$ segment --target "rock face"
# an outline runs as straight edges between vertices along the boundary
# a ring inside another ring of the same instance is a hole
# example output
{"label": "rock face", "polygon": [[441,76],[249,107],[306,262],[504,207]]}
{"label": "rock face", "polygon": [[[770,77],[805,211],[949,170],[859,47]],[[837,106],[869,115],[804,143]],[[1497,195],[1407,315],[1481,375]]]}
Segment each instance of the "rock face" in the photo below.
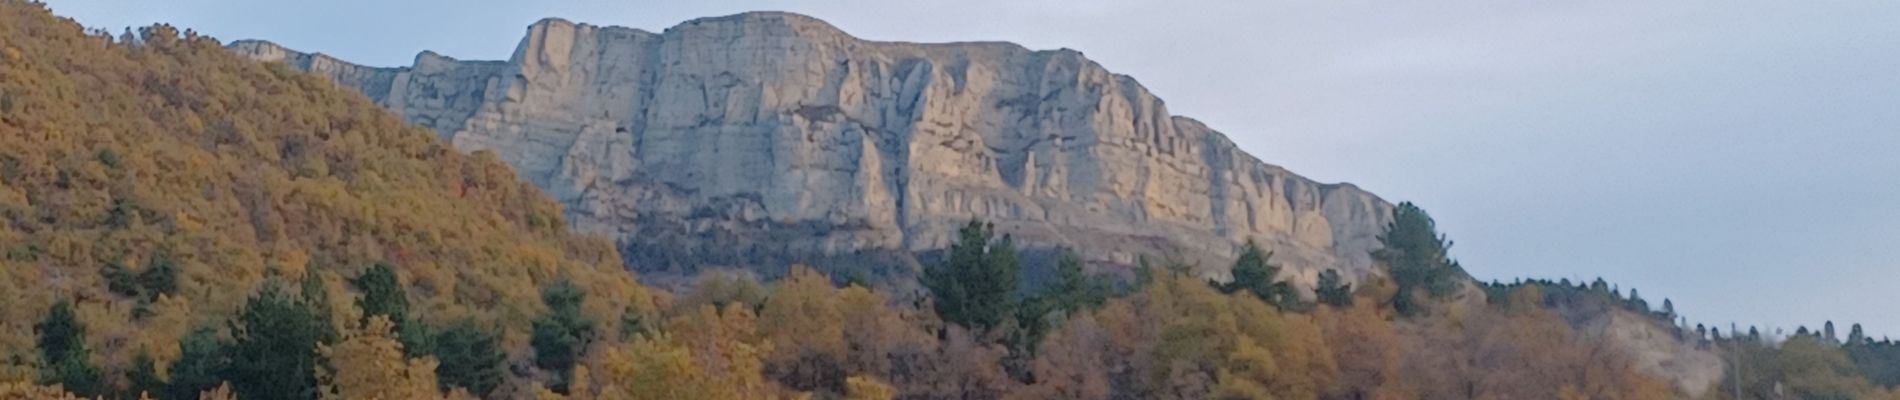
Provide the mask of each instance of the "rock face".
{"label": "rock face", "polygon": [[232,44],[234,51],[326,75],[360,91],[415,123],[433,128],[463,151],[490,151],[565,204],[574,227],[620,238],[631,260],[663,263],[684,251],[696,259],[726,259],[738,263],[822,255],[923,252],[947,246],[959,225],[973,218],[989,220],[1030,248],[1074,247],[1096,265],[1132,264],[1141,256],[1199,263],[1207,274],[1221,276],[1239,244],[1251,238],[1273,252],[1295,280],[1309,283],[1324,268],[1338,268],[1355,277],[1373,273],[1369,254],[1388,219],[1392,205],[1349,184],[1321,184],[1256,159],[1201,122],[1170,114],[1165,104],[1130,77],[1114,74],[1072,50],[1032,51],[1010,43],[922,44],[858,40],[817,19],[788,13],[751,13],[690,21],[658,33],[549,19],[533,24],[509,61],[461,61],[424,51],[410,67],[372,69],[251,40]]}

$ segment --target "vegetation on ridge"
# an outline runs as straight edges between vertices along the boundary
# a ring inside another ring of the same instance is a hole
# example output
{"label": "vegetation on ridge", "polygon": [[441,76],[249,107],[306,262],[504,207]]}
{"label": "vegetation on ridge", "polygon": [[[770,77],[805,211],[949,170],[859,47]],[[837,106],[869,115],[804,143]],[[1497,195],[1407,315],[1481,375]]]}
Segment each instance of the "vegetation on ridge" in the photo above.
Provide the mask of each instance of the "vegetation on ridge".
{"label": "vegetation on ridge", "polygon": [[[1179,268],[1149,269],[1132,285],[1117,286],[1084,270],[1077,257],[1062,257],[1051,283],[1021,289],[1022,267],[1010,239],[978,220],[965,226],[944,262],[927,267],[923,296],[894,293],[796,266],[775,283],[710,273],[678,296],[637,285],[610,244],[566,232],[559,208],[491,156],[458,154],[432,135],[315,76],[238,58],[211,39],[159,25],[115,38],[53,16],[40,4],[0,1],[0,211],[0,398],[435,398],[1258,399],[1661,399],[1679,396],[1666,382],[1642,372],[1606,338],[1577,332],[1559,311],[1585,303],[1649,312],[1647,302],[1596,286],[1524,282],[1470,287],[1428,214],[1411,204],[1400,205],[1375,257],[1394,278],[1351,283],[1331,270],[1311,294],[1282,281],[1268,249],[1248,245],[1233,266],[1235,280],[1214,283]],[[1878,398],[1900,375],[1893,342],[1804,331],[1785,341],[1683,329],[1679,334],[1765,368],[1727,382],[1757,399],[1785,391],[1808,398]],[[1475,290],[1492,301],[1461,302]],[[1669,305],[1656,317],[1674,319]]]}

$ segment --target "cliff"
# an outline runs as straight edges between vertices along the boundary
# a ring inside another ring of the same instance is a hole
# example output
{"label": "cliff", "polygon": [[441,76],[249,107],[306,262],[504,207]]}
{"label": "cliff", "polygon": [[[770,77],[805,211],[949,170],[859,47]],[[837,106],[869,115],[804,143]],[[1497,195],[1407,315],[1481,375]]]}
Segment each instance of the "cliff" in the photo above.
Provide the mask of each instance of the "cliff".
{"label": "cliff", "polygon": [[253,58],[282,62],[330,77],[418,124],[431,128],[465,152],[489,151],[564,204],[574,227],[619,238],[633,264],[690,258],[740,263],[827,256],[926,252],[948,245],[957,225],[976,217],[990,221],[1031,248],[1074,247],[1096,265],[1133,264],[1140,257],[1198,263],[1206,274],[1221,276],[1240,242],[1259,241],[1296,281],[1310,284],[1317,271],[1336,267],[1355,277],[1374,273],[1369,258],[1392,205],[1352,185],[1318,183],[1247,155],[1224,135],[1192,119],[1171,114],[1164,103],[1129,76],[1114,74],[1074,50],[1033,51],[1007,42],[925,44],[860,40],[812,17],[763,12],[693,20],[658,33],[549,19],[531,25],[509,61],[462,61],[423,51],[409,68],[369,68],[256,41],[238,41],[229,47]]}

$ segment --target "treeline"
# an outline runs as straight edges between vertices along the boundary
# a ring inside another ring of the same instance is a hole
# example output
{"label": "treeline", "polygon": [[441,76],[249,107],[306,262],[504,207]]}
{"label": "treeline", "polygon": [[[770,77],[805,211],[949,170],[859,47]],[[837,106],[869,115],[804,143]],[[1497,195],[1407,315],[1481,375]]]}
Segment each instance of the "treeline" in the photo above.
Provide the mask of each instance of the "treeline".
{"label": "treeline", "polygon": [[[1453,302],[1457,265],[1443,256],[1448,245],[1424,212],[1408,204],[1400,206],[1378,259],[1414,279],[1350,287],[1335,277],[1310,294],[1277,280],[1278,270],[1265,250],[1249,244],[1234,264],[1234,280],[1220,283],[1189,275],[1183,267],[1144,268],[1136,283],[1120,288],[1084,271],[1077,257],[1063,257],[1054,280],[1033,292],[1017,290],[1021,268],[1012,242],[978,221],[965,225],[944,260],[926,270],[920,301],[898,301],[885,292],[797,267],[785,279],[763,284],[738,275],[708,274],[688,292],[661,297],[655,312],[629,308],[613,328],[583,310],[592,299],[585,290],[564,281],[542,289],[544,311],[535,316],[525,344],[496,339],[495,331],[467,322],[444,327],[418,322],[406,304],[401,272],[386,265],[371,266],[336,293],[317,283],[322,277],[270,278],[224,328],[206,327],[180,341],[186,355],[166,365],[142,361],[120,377],[86,366],[85,329],[63,302],[53,305],[37,329],[43,359],[42,382],[80,394],[127,398],[143,393],[162,399],[189,399],[202,392],[224,390],[241,398],[526,398],[741,399],[774,398],[933,399],[1274,398],[1669,398],[1668,384],[1634,370],[1628,359],[1573,331],[1536,301],[1520,300],[1464,308]],[[1542,298],[1535,287],[1508,292],[1517,299]]]}
{"label": "treeline", "polygon": [[[1234,263],[1231,281],[1211,282],[1177,265],[1143,266],[1131,284],[1090,274],[1074,256],[1061,258],[1049,283],[1023,291],[1021,258],[1011,240],[978,221],[965,226],[943,260],[922,271],[923,293],[894,293],[798,266],[775,283],[710,272],[689,290],[670,294],[636,284],[610,243],[567,233],[559,207],[488,154],[460,155],[435,136],[318,77],[238,58],[213,39],[161,25],[116,35],[88,31],[33,2],[0,0],[0,168],[0,334],[0,397],[209,398],[1017,399],[1280,398],[1367,399],[1660,399],[1676,395],[1666,383],[1637,371],[1606,339],[1579,334],[1545,304],[1545,286],[1478,289],[1448,254],[1450,244],[1422,209],[1400,204],[1375,256],[1389,279],[1362,280],[1327,270],[1311,293],[1283,282],[1268,250],[1248,244]],[[1803,377],[1798,359],[1886,372],[1892,342],[1847,341],[1845,364],[1809,355],[1791,341],[1754,350],[1787,367],[1761,381],[1742,371],[1743,388],[1784,388]],[[1712,346],[1747,347],[1734,340],[1711,334]],[[1878,394],[1871,383],[1852,392]]]}

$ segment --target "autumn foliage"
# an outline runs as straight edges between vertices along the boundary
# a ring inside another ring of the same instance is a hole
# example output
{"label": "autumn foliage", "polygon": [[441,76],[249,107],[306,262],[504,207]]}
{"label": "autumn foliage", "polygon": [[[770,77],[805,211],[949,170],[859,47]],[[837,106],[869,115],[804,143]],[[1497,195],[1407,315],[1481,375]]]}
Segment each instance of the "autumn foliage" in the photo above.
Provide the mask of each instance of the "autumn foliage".
{"label": "autumn foliage", "polygon": [[[1281,280],[1267,248],[1249,247],[1231,281],[1217,283],[1175,268],[1126,283],[1086,273],[1078,258],[1064,258],[1056,284],[1024,289],[1015,245],[986,224],[972,221],[944,261],[919,272],[920,284],[866,286],[796,265],[775,282],[711,273],[677,295],[637,284],[610,243],[568,232],[559,207],[488,154],[461,155],[433,135],[318,77],[234,56],[213,39],[161,25],[115,37],[54,17],[40,4],[0,1],[0,301],[0,398],[71,398],[77,394],[110,398],[353,398],[854,399],[1666,399],[1679,394],[1600,338],[1580,334],[1547,308],[1537,285],[1500,289],[1500,300],[1433,313],[1464,275],[1424,212],[1408,205],[1379,254],[1395,283],[1350,285],[1334,270],[1315,297]],[[1793,341],[1779,351],[1778,381],[1744,381],[1752,389],[1783,383],[1816,394],[1886,394],[1839,376],[1887,364],[1871,350],[1854,358]]]}

